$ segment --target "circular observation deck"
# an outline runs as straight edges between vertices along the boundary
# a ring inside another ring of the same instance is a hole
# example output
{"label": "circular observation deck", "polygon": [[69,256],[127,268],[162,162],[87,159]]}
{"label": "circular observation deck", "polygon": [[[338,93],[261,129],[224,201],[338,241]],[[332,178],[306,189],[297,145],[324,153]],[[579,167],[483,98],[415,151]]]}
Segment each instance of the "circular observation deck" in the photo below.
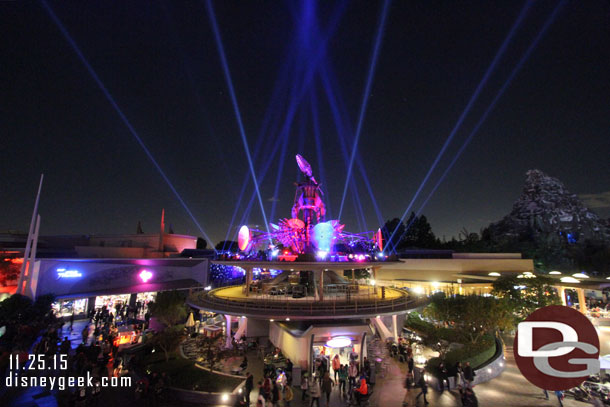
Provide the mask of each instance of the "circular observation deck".
{"label": "circular observation deck", "polygon": [[187,301],[192,307],[219,313],[263,319],[282,319],[301,320],[347,318],[368,318],[385,315],[392,315],[406,313],[421,305],[423,299],[411,297],[406,291],[387,287],[379,287],[360,285],[350,286],[349,290],[333,290],[332,286],[327,287],[323,300],[314,295],[296,297],[292,294],[287,292],[261,293],[246,295],[246,289],[244,285],[237,285],[206,291],[196,292],[189,297]]}

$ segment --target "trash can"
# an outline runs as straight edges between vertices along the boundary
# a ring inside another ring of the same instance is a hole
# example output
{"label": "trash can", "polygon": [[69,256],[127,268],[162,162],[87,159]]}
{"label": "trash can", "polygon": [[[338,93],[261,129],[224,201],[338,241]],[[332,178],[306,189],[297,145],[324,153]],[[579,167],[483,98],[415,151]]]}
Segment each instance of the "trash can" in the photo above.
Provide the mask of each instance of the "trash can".
{"label": "trash can", "polygon": [[292,371],[292,385],[297,387],[301,385],[301,367],[299,366],[293,366]]}
{"label": "trash can", "polygon": [[370,372],[369,383],[371,384],[375,384],[376,380],[376,373],[377,371],[381,371],[381,363],[377,362],[374,363],[370,365]]}

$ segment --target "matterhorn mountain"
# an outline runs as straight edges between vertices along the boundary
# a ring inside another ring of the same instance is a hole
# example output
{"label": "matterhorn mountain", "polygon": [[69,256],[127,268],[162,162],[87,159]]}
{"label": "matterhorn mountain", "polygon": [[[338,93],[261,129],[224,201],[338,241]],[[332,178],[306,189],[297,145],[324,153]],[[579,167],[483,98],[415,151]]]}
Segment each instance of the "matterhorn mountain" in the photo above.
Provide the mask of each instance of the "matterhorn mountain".
{"label": "matterhorn mountain", "polygon": [[500,242],[510,240],[528,240],[546,245],[581,244],[588,242],[610,242],[610,230],[607,220],[600,219],[598,215],[588,209],[579,198],[568,190],[561,181],[548,175],[536,169],[526,172],[526,182],[520,197],[514,204],[511,212],[501,220],[490,225],[486,231],[487,237],[493,241]]}

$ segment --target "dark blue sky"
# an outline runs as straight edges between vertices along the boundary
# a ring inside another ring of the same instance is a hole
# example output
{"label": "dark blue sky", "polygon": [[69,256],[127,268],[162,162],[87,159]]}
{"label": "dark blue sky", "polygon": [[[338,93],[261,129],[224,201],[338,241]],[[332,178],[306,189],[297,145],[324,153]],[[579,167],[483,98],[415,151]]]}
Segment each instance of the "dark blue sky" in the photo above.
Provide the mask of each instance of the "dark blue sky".
{"label": "dark blue sky", "polygon": [[[0,101],[0,128],[3,156],[0,162],[0,229],[27,229],[40,172],[46,173],[40,211],[43,233],[131,233],[141,219],[146,232],[156,232],[161,208],[177,233],[201,234],[102,93],[39,1],[0,2]],[[52,8],[209,236],[216,242],[224,239],[248,165],[204,2],[136,1],[50,1]],[[610,2],[601,0],[585,2],[569,1],[423,212],[438,236],[455,236],[463,226],[474,232],[509,212],[523,185],[526,170],[536,167],[562,180],[573,193],[603,196],[595,211],[609,217],[610,165]],[[274,200],[278,200],[274,218],[289,217],[297,171],[294,155],[299,152],[311,162],[316,177],[324,183],[332,215],[337,215],[346,175],[346,168],[326,90],[330,84],[343,109],[344,138],[351,149],[382,2],[319,2],[307,8],[302,2],[215,1],[214,6],[249,144],[254,151],[264,119],[282,124],[294,90],[303,87],[303,72],[315,63],[320,47],[320,36],[336,21],[323,62],[330,82],[326,84],[317,65],[289,129],[277,197],[274,192],[280,155],[270,156],[274,146],[283,151],[279,132],[272,127],[261,136],[265,146],[253,166],[259,172],[268,161],[271,165],[260,186],[268,217]],[[513,1],[435,1],[421,2],[393,1],[389,11],[358,149],[384,219],[401,216],[524,4]],[[424,196],[440,175],[558,2],[536,1],[424,191]],[[352,231],[376,229],[379,225],[359,171],[353,167],[366,225],[360,225],[350,189],[341,221]],[[314,132],[313,102],[318,117],[324,176],[320,174]],[[247,223],[262,224],[261,212],[256,200]],[[250,180],[245,196],[246,202],[254,191]],[[241,218],[246,206],[243,202],[236,215]]]}

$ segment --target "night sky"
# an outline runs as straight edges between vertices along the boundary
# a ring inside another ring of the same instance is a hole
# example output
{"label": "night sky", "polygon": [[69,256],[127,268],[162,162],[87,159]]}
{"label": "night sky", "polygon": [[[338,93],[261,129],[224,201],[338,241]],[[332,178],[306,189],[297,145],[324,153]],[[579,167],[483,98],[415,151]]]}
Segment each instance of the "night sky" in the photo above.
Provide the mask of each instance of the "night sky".
{"label": "night sky", "polygon": [[[60,31],[40,1],[0,1],[0,138],[2,145],[0,196],[0,230],[27,230],[40,173],[46,174],[40,206],[42,234],[134,233],[140,219],[145,232],[157,232],[162,207],[175,233],[202,235]],[[205,2],[134,1],[52,1],[48,3],[210,238],[216,243],[226,236],[248,165]],[[298,172],[293,155],[301,153],[312,165],[316,178],[322,182],[331,215],[337,216],[346,177],[346,161],[338,134],[351,149],[383,3],[371,1],[338,2],[214,1],[214,9],[250,149],[253,154],[260,136],[262,146],[253,166],[259,174],[267,163],[272,163],[260,186],[269,222],[289,216]],[[527,169],[538,168],[562,180],[573,193],[597,196],[596,212],[610,217],[610,2],[601,0],[568,2],[424,210],[437,236],[452,237],[464,227],[473,232],[508,213],[520,193]],[[522,8],[522,1],[395,1],[390,5],[357,150],[384,220],[402,215]],[[418,206],[462,144],[558,2],[535,2],[413,209]],[[357,164],[353,171],[366,224],[357,213],[353,190],[349,188],[341,221],[352,232],[376,229],[380,225]],[[233,233],[254,190],[251,178],[237,213]],[[256,198],[246,223],[262,226],[262,215]],[[280,133],[289,107],[299,94],[293,121],[285,134]],[[316,151],[315,122],[319,125],[321,158]],[[340,112],[341,132],[335,125],[333,111]],[[322,42],[331,33],[325,54]],[[281,151],[286,159],[279,173]],[[273,191],[280,173],[278,194]]]}

